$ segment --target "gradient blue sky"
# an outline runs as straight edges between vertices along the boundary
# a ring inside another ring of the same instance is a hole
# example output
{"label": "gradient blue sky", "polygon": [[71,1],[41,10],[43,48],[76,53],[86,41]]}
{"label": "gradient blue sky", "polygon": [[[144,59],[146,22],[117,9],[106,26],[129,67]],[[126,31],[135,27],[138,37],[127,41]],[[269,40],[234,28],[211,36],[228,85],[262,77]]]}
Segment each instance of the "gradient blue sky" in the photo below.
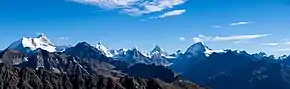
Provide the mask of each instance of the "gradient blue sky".
{"label": "gradient blue sky", "polygon": [[[132,48],[135,44],[142,50],[149,51],[157,44],[170,52],[174,52],[179,49],[184,50],[196,41],[202,41],[212,49],[232,49],[245,50],[249,52],[258,52],[262,51],[271,54],[279,55],[284,54],[290,54],[290,0],[188,0],[182,4],[156,12],[140,15],[134,15],[122,11],[122,8],[115,9],[103,7],[97,5],[80,3],[67,0],[0,0],[0,48],[4,49],[12,42],[19,39],[24,36],[34,37],[38,33],[45,33],[56,45],[69,44],[74,45],[81,41],[85,41],[91,44],[95,44],[101,41],[107,46],[114,49],[121,48]],[[178,15],[161,18],[157,17],[163,14],[175,10],[185,10],[185,12]]]}

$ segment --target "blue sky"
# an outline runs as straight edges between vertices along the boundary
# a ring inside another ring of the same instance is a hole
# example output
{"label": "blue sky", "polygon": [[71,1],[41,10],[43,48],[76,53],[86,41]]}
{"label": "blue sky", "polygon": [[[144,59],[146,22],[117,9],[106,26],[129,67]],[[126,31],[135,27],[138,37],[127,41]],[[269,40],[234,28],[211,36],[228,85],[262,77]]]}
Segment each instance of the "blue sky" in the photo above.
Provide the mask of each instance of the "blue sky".
{"label": "blue sky", "polygon": [[[0,48],[4,49],[12,42],[19,39],[24,36],[28,36],[32,37],[39,33],[45,33],[54,43],[59,45],[66,44],[70,44],[74,45],[81,41],[85,41],[94,45],[100,41],[107,46],[115,49],[120,48],[132,48],[135,44],[140,50],[149,51],[157,44],[170,52],[174,52],[179,49],[184,50],[196,41],[202,41],[212,49],[232,49],[245,50],[249,52],[258,52],[262,51],[271,54],[279,55],[284,54],[290,54],[290,0],[121,0],[117,2],[113,0],[24,0],[1,0],[0,3]],[[146,4],[144,1],[151,2]]]}

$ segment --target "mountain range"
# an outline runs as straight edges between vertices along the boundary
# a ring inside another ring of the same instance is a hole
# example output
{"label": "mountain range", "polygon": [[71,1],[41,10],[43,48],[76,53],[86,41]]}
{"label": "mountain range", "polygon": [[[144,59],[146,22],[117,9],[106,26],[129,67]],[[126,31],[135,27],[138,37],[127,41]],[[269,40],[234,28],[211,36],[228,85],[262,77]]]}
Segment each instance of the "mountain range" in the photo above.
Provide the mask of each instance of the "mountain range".
{"label": "mountain range", "polygon": [[[67,81],[74,87],[75,77],[70,77],[76,75],[80,76],[78,82],[85,81],[96,81],[94,80],[87,80],[88,78],[84,75],[90,75],[98,80],[95,88],[110,89],[192,89],[201,89],[205,88],[220,89],[290,89],[290,56],[284,56],[277,58],[273,56],[262,53],[250,54],[245,51],[231,50],[215,50],[211,49],[202,42],[197,42],[192,45],[184,52],[179,50],[171,54],[166,51],[161,47],[157,45],[149,52],[142,51],[135,47],[128,49],[110,49],[101,43],[101,42],[96,45],[92,45],[85,42],[81,42],[74,46],[56,46],[43,34],[41,34],[34,38],[28,37],[24,37],[19,40],[14,42],[6,49],[0,53],[1,63],[4,63],[1,68],[10,68],[11,73],[17,73],[22,70],[28,70],[24,68],[31,68],[35,74],[33,76],[39,77],[43,85],[38,86],[45,87],[46,82],[52,83],[51,80],[42,79],[43,74],[39,73],[41,71],[45,71],[44,73],[57,77],[65,76],[69,76]],[[27,80],[20,80],[26,82],[16,82],[20,84],[27,82],[29,82],[26,87],[36,87],[31,85],[31,81]],[[83,85],[77,85],[83,89],[87,83]],[[16,77],[13,79],[22,78],[22,76],[14,76]],[[3,87],[20,87],[18,86],[2,86]],[[52,80],[55,81],[66,82],[62,80]],[[16,70],[11,70],[15,68],[21,68]],[[54,87],[56,85],[50,85],[50,87]],[[104,85],[99,85],[99,83],[106,84]],[[94,88],[93,87],[89,87],[88,89]],[[126,85],[128,82],[130,86]],[[106,86],[108,88],[102,88]],[[93,84],[89,86],[94,86]]]}
{"label": "mountain range", "polygon": [[[138,49],[128,50],[118,50],[119,53],[113,55],[113,51],[108,49],[100,43],[96,47],[85,42],[81,42],[74,46],[57,46],[50,42],[50,40],[43,34],[42,34],[34,38],[28,37],[24,37],[19,40],[14,42],[6,49],[0,52],[0,60],[1,64],[0,67],[1,71],[0,72],[1,88],[39,89],[83,89],[207,89],[207,87],[201,86],[184,79],[178,79],[173,71],[161,65],[148,65],[138,61],[129,64],[129,60],[123,59],[121,57],[131,58],[142,55],[148,60],[152,57],[144,56],[144,52],[140,52]],[[127,54],[134,53],[129,56],[121,56],[122,51]],[[147,70],[146,73],[139,73],[140,70]]]}

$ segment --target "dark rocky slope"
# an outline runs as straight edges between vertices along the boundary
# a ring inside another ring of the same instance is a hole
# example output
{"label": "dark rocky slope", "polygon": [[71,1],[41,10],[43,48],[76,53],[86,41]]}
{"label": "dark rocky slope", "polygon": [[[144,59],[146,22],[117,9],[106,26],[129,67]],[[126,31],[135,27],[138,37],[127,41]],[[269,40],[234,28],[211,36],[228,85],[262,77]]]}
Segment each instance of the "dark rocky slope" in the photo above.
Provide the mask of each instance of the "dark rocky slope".
{"label": "dark rocky slope", "polygon": [[92,74],[89,75],[85,74],[71,74],[73,75],[62,73],[53,73],[49,71],[47,71],[43,69],[35,70],[28,68],[23,68],[13,67],[8,65],[2,64],[0,64],[0,85],[1,89],[206,89],[204,88],[189,82],[177,81],[170,83],[165,83],[158,79],[144,79],[136,77],[122,77],[118,78],[114,77],[108,77],[100,76]]}
{"label": "dark rocky slope", "polygon": [[289,68],[285,67],[287,65],[283,65],[281,61],[276,59],[272,57],[266,57],[268,56],[258,58],[245,52],[241,52],[239,53],[235,51],[230,51],[230,50],[225,53],[214,53],[205,59],[194,65],[189,62],[183,65],[191,65],[188,69],[184,70],[182,74],[185,78],[197,83],[208,86],[214,89],[290,89],[289,74],[290,76]]}
{"label": "dark rocky slope", "polygon": [[158,78],[166,82],[172,82],[176,80],[175,77],[175,75],[173,71],[164,67],[164,66],[149,65],[143,64],[137,64],[135,65],[130,67],[126,72],[127,73],[131,76],[136,76],[146,78]]}

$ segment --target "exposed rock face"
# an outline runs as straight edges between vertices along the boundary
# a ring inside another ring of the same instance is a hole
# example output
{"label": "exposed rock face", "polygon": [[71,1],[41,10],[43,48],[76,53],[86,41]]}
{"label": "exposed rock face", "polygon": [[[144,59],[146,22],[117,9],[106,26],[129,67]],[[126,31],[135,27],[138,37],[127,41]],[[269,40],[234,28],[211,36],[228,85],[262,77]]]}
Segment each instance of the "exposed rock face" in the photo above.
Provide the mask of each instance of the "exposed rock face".
{"label": "exposed rock face", "polygon": [[78,74],[92,74],[105,75],[109,77],[112,76],[120,76],[124,75],[124,74],[117,70],[115,70],[116,67],[106,62],[102,62],[98,60],[82,58],[63,54],[55,53],[50,53],[44,50],[41,50],[40,48],[36,54],[30,57],[29,56],[29,60],[26,64],[26,66],[31,68],[36,69],[45,68],[43,69],[54,71],[55,73],[59,73]]}
{"label": "exposed rock face", "polygon": [[173,82],[175,80],[175,76],[174,72],[169,69],[168,69],[163,66],[148,65],[144,64],[137,64],[133,66],[128,69],[127,73],[132,76],[136,76],[146,78],[158,78],[166,82]]}
{"label": "exposed rock face", "polygon": [[81,74],[72,74],[72,75],[61,73],[59,74],[50,72],[43,69],[35,70],[27,68],[19,68],[6,65],[2,64],[0,64],[0,88],[3,89],[206,89],[192,83],[180,81],[176,81],[172,83],[169,84],[157,79],[145,79],[134,77],[123,77],[119,78],[113,77],[105,77],[92,74],[91,75]]}
{"label": "exposed rock face", "polygon": [[14,50],[6,50],[1,53],[0,54],[0,62],[3,63],[11,65],[18,65],[23,62],[28,61],[27,56],[26,58],[25,54],[21,53],[20,51]]}
{"label": "exposed rock face", "polygon": [[[98,60],[82,58],[59,53],[51,53],[41,49],[39,49],[34,52],[36,53],[32,55],[28,57],[27,57],[19,51],[13,50],[7,50],[3,51],[0,55],[1,62],[10,65],[14,65],[20,67],[27,67],[38,70],[39,69],[44,69],[49,70],[55,73],[79,74],[94,74],[110,76],[122,76],[126,74],[122,73],[121,72],[122,67],[125,71],[127,67],[127,65],[120,65],[124,62],[119,62],[120,66],[115,66],[111,64],[118,64],[118,62],[110,61],[109,60],[106,62],[102,62]],[[106,60],[105,58],[102,60]]]}
{"label": "exposed rock face", "polygon": [[68,49],[65,51],[64,50],[64,54],[69,54],[67,55],[75,56],[83,58],[86,58],[99,59],[101,55],[103,55],[101,51],[96,48],[85,42],[80,42],[82,43],[78,43],[75,47],[72,47]]}
{"label": "exposed rock face", "polygon": [[129,65],[127,62],[114,60],[110,58],[103,54],[103,52],[96,48],[85,42],[80,42],[82,43],[78,43],[75,47],[72,47],[68,49],[61,54],[66,55],[77,57],[84,59],[90,60],[92,61],[96,61],[108,63],[115,66],[115,69],[120,70],[126,70]]}
{"label": "exposed rock face", "polygon": [[119,60],[124,61],[131,64],[132,65],[140,63],[148,64],[152,64],[149,54],[147,56],[147,53],[145,53],[136,48],[130,50],[126,50],[124,53],[116,55],[115,59]]}
{"label": "exposed rock face", "polygon": [[[5,89],[9,88],[12,89],[18,88],[29,89],[201,89],[203,88],[190,82],[179,80],[175,81],[174,74],[171,70],[167,69],[162,66],[159,66],[140,64],[128,68],[129,64],[123,63],[125,62],[110,59],[102,55],[99,56],[99,59],[87,58],[83,58],[60,53],[51,53],[41,49],[37,49],[33,55],[29,56],[27,61],[22,62],[16,67],[8,66],[13,64],[9,62],[3,62],[8,65],[0,64],[0,77],[3,81],[1,87]],[[14,51],[6,50],[1,53],[2,59],[7,60],[15,60],[15,58],[22,58],[27,57],[18,51]],[[144,70],[141,75],[139,70]],[[129,77],[128,75],[133,76],[135,77]],[[14,57],[15,54],[18,57]]]}

